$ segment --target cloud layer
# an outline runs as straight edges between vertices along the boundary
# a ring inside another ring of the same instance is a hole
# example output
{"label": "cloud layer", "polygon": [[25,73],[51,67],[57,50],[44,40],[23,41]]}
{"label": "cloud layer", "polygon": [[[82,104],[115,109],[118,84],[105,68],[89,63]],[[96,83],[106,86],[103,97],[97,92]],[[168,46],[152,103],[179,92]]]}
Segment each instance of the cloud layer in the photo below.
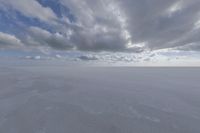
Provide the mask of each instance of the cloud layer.
{"label": "cloud layer", "polygon": [[13,35],[11,35],[4,33],[0,32],[0,48],[19,48],[23,46],[22,42],[17,38]]}
{"label": "cloud layer", "polygon": [[[1,30],[0,37],[0,46],[6,48],[10,48],[10,46],[19,45],[23,46],[25,48],[38,48],[45,47],[54,50],[69,50],[90,51],[97,52],[101,51],[124,52],[130,52],[137,53],[151,50],[168,49],[174,49],[188,51],[200,51],[200,0],[152,0],[151,1],[145,0],[101,0],[97,1],[91,0],[18,0],[15,1],[11,0],[0,0],[0,5],[1,9],[0,12],[8,12],[9,23],[17,17],[19,22],[15,22],[23,26],[21,30],[25,33],[23,36],[11,30],[5,32]],[[27,19],[22,19],[15,14],[17,13],[26,18]],[[49,5],[50,2],[55,4]]]}

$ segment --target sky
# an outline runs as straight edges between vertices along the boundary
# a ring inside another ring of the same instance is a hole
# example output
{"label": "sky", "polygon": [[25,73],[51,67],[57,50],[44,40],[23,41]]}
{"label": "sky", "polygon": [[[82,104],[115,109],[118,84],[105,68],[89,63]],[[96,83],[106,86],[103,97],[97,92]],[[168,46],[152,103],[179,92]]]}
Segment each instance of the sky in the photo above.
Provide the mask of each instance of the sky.
{"label": "sky", "polygon": [[130,63],[134,65],[183,65],[200,66],[200,0],[0,0],[0,57],[11,56],[16,57],[25,57],[29,59],[39,59],[43,58],[48,59],[52,57],[57,59],[66,58],[72,58],[78,61],[114,62],[116,63],[121,62]]}

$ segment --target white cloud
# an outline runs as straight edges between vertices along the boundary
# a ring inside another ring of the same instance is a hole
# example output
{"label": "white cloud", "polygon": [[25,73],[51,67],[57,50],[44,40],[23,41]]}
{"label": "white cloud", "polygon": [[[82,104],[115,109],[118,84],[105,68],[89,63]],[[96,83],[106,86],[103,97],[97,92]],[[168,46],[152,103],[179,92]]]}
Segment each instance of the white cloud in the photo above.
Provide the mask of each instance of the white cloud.
{"label": "white cloud", "polygon": [[23,43],[18,38],[13,35],[8,34],[6,33],[0,32],[0,48],[18,48],[23,46]]}
{"label": "white cloud", "polygon": [[0,6],[3,6],[5,10],[6,9],[5,6],[8,8],[13,9],[20,12],[22,14],[28,17],[35,18],[39,19],[39,20],[53,24],[54,22],[57,18],[55,14],[50,8],[46,7],[44,7],[41,5],[35,0],[0,0]]}
{"label": "white cloud", "polygon": [[169,7],[167,11],[170,16],[174,13],[180,10],[181,10],[182,6],[182,2],[184,1],[177,1],[173,4],[171,4],[173,5]]}

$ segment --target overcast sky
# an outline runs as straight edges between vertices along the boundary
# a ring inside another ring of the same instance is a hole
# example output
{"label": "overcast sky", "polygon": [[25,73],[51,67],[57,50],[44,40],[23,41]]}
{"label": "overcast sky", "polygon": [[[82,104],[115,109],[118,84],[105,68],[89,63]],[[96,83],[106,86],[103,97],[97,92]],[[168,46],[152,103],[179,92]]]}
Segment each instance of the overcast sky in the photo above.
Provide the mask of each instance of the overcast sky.
{"label": "overcast sky", "polygon": [[[55,53],[60,53],[61,55],[65,53],[84,53],[84,55],[79,57],[80,60],[98,60],[100,55],[105,61],[106,59],[114,58],[130,62],[134,61],[137,62],[141,61],[150,62],[161,59],[163,59],[167,62],[180,59],[183,62],[193,61],[194,64],[200,64],[200,7],[200,0],[0,0],[0,55],[7,53],[10,54],[24,52],[28,55],[28,53],[40,52],[44,54]],[[106,56],[103,54],[110,55],[110,57]]]}

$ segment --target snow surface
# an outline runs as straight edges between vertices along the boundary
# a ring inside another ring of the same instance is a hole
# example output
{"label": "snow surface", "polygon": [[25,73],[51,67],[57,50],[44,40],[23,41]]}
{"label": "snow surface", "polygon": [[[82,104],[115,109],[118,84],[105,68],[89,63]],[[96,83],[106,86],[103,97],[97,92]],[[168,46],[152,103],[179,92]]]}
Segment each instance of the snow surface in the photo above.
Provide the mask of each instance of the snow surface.
{"label": "snow surface", "polygon": [[12,67],[0,66],[0,133],[200,133],[200,68],[142,68],[120,67],[93,67],[41,66],[24,66]]}

